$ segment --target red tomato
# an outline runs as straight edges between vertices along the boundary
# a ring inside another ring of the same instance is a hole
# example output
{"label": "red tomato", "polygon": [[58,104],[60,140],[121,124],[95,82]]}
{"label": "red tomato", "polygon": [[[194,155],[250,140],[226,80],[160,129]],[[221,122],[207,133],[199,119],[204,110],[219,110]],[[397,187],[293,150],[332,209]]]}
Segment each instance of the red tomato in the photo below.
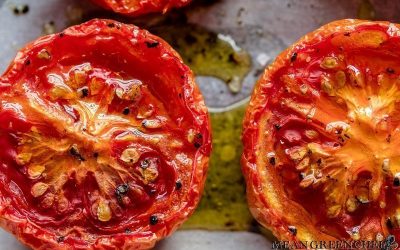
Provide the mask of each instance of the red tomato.
{"label": "red tomato", "polygon": [[164,13],[168,11],[173,8],[177,8],[182,7],[190,3],[192,0],[127,0],[123,1],[107,0],[91,0],[102,7],[113,11],[119,13],[130,16],[139,16],[145,14],[160,12]]}
{"label": "red tomato", "polygon": [[35,249],[149,249],[159,240],[172,233],[194,210],[202,193],[211,147],[208,114],[202,98],[189,68],[183,64],[178,54],[164,41],[134,26],[107,20],[94,20],[69,28],[61,33],[40,38],[20,51],[14,61],[0,80],[0,196],[0,215],[2,227],[16,235],[23,243]]}
{"label": "red tomato", "polygon": [[243,139],[245,149],[242,160],[243,171],[246,176],[250,209],[258,221],[271,230],[279,239],[308,241],[317,240],[381,240],[391,234],[400,239],[400,159],[398,151],[400,144],[400,26],[395,24],[354,20],[343,20],[328,24],[305,36],[281,54],[271,66],[267,68],[255,88],[245,117]]}

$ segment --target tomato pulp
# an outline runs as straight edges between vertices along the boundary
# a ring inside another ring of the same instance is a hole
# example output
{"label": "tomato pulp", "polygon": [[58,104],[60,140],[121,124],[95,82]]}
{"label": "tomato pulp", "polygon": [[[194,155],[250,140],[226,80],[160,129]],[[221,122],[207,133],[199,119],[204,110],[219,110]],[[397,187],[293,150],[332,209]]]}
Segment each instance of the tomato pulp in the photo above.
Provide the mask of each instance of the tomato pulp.
{"label": "tomato pulp", "polygon": [[244,121],[243,143],[245,147],[242,159],[243,171],[246,177],[250,208],[254,216],[280,239],[309,241],[332,240],[382,240],[391,234],[400,239],[400,166],[400,156],[397,150],[400,145],[400,62],[400,26],[396,24],[355,20],[341,20],[326,25],[304,37],[281,54],[271,66],[267,68],[255,88]]}
{"label": "tomato pulp", "polygon": [[150,249],[156,241],[172,233],[194,210],[200,198],[204,183],[211,146],[208,113],[190,70],[171,47],[162,40],[137,27],[108,20],[94,20],[69,28],[61,33],[41,38],[22,49],[0,80],[0,195],[0,216],[1,226],[15,234],[23,243],[35,249]]}

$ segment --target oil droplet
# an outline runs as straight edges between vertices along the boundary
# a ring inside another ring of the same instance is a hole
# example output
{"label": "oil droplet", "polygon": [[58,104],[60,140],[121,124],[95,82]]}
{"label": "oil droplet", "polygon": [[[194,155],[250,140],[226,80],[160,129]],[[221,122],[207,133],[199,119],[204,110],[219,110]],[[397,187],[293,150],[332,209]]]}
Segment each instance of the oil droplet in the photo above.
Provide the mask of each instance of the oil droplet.
{"label": "oil droplet", "polygon": [[245,76],[249,73],[251,65],[251,58],[248,52],[238,46],[231,36],[215,33],[197,25],[187,23],[183,25],[170,25],[164,24],[150,29],[154,34],[158,35],[164,39],[176,49],[182,57],[184,61],[197,75],[217,77],[227,83],[229,88],[232,93],[236,93],[240,92],[242,86],[242,82]]}
{"label": "oil droplet", "polygon": [[184,229],[197,229],[202,228],[212,230],[249,230],[253,227],[252,223],[253,219],[248,209],[245,192],[245,183],[241,172],[240,161],[242,146],[240,137],[242,126],[242,122],[246,104],[235,109],[220,113],[211,113],[211,120],[213,135],[213,151],[211,157],[207,180],[203,197],[196,211],[193,215],[184,225]]}

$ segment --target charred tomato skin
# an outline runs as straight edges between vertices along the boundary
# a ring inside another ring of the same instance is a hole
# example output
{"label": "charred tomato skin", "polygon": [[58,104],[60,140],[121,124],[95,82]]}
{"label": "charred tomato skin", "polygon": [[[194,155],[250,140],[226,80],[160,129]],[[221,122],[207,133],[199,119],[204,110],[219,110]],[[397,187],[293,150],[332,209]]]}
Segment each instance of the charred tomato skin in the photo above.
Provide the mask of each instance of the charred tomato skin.
{"label": "charred tomato skin", "polygon": [[[398,139],[396,130],[398,106],[398,65],[400,41],[398,24],[347,19],[329,23],[303,37],[279,55],[257,82],[244,118],[242,139],[244,146],[242,158],[242,170],[246,180],[249,207],[256,220],[271,231],[280,240],[300,241],[359,240],[376,240],[381,241],[390,235],[400,237],[397,221],[399,203],[397,185],[398,164],[396,150]],[[385,104],[379,104],[375,99],[386,100]],[[308,176],[315,178],[308,182]],[[323,166],[330,166],[329,171]],[[312,148],[319,144],[318,149]],[[336,157],[338,151],[341,157]]]}
{"label": "charred tomato skin", "polygon": [[[198,203],[203,190],[211,147],[211,136],[208,112],[190,69],[183,62],[179,55],[163,40],[138,27],[109,20],[96,19],[67,29],[60,33],[43,37],[29,44],[21,50],[0,79],[0,121],[0,141],[2,149],[0,156],[0,225],[13,234],[24,244],[34,249],[150,249],[158,241],[171,234],[192,214]],[[201,139],[194,139],[196,134],[201,134]],[[180,188],[174,187],[179,180]]]}
{"label": "charred tomato skin", "polygon": [[108,9],[121,14],[129,16],[134,16],[134,17],[151,13],[165,13],[171,9],[183,7],[191,2],[191,0],[133,0],[121,2],[119,3],[113,0],[91,0],[95,3],[106,9]]}

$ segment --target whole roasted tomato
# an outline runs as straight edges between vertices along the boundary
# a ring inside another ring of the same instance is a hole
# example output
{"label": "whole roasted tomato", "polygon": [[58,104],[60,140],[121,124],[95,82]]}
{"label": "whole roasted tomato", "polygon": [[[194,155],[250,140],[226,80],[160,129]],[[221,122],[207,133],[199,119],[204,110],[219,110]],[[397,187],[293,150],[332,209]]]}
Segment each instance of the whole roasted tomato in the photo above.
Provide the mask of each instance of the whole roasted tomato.
{"label": "whole roasted tomato", "polygon": [[15,60],[0,79],[0,218],[1,226],[13,233],[25,244],[35,249],[146,249],[152,247],[155,242],[172,233],[194,210],[202,193],[210,150],[210,136],[208,114],[191,72],[172,48],[162,40],[137,27],[108,20],[93,20],[78,26],[69,28],[61,33],[40,38],[19,52]]}
{"label": "whole roasted tomato", "polygon": [[400,238],[400,108],[400,26],[396,24],[353,20],[341,20],[326,25],[304,37],[281,54],[272,65],[268,67],[256,86],[245,117],[243,139],[245,149],[242,160],[243,170],[246,177],[250,208],[255,218],[282,240],[304,241],[321,240],[384,240],[389,234]]}
{"label": "whole roasted tomato", "polygon": [[168,11],[173,8],[177,8],[182,7],[190,3],[192,0],[125,0],[121,1],[111,0],[91,0],[102,7],[113,11],[119,13],[130,16],[138,16],[151,13],[160,12],[164,13]]}

